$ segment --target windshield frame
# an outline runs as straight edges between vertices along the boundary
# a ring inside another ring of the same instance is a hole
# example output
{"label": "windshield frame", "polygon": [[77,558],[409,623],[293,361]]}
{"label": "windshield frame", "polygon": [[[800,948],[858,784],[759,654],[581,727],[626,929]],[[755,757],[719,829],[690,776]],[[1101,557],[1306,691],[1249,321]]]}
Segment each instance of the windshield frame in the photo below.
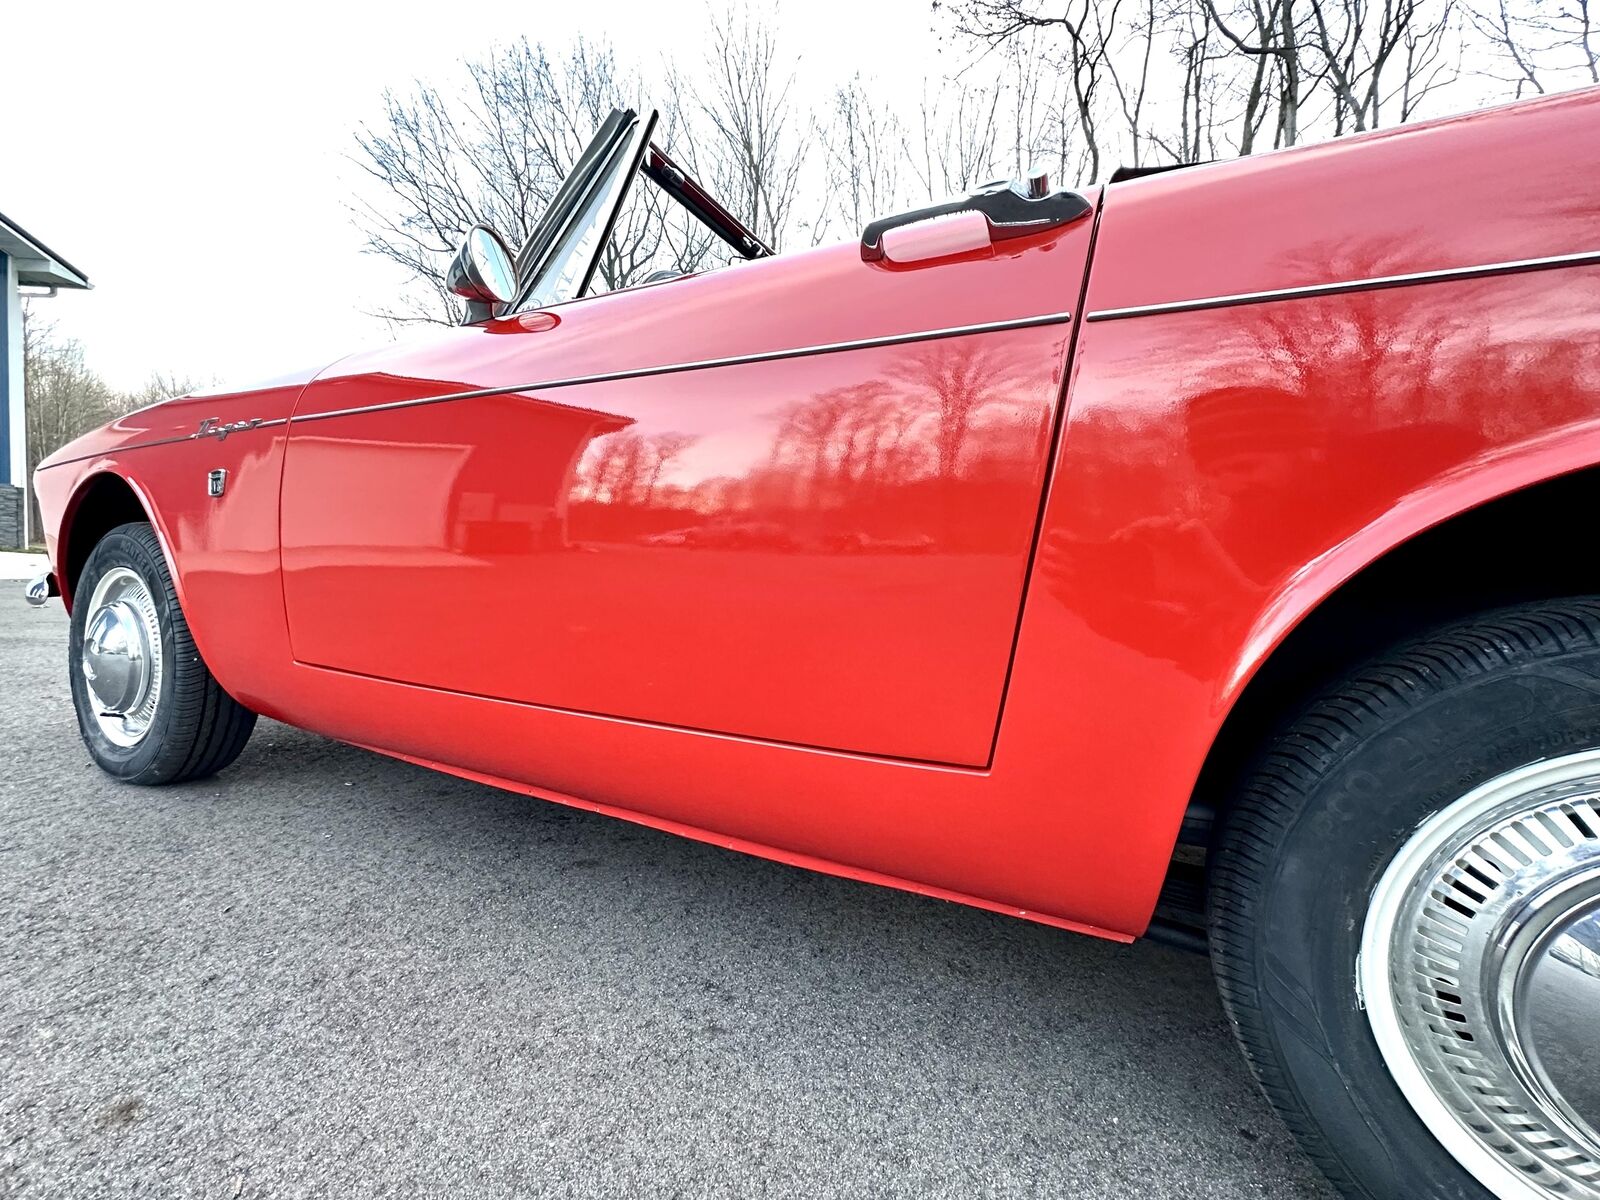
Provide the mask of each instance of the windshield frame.
{"label": "windshield frame", "polygon": [[[653,110],[641,128],[640,116],[630,108],[612,110],[563,182],[546,213],[517,254],[515,269],[520,282],[514,301],[506,306],[502,315],[512,315],[536,307],[582,298],[587,292],[631,186],[658,116]],[[604,199],[606,189],[616,184],[610,200],[590,218],[599,225],[599,236],[591,246],[574,294],[534,305],[540,286],[567,261],[557,257],[565,245],[578,252],[584,243],[572,244],[573,235],[592,225],[584,220],[595,201]]]}
{"label": "windshield frame", "polygon": [[[546,212],[517,253],[514,266],[518,284],[515,299],[501,310],[502,317],[586,298],[636,179],[642,174],[746,261],[775,255],[773,251],[652,141],[660,116],[653,108],[643,119],[634,109],[612,109],[561,185]],[[552,271],[563,271],[573,265],[572,255],[588,249],[574,294],[540,299],[540,288],[551,281]],[[599,230],[592,242],[583,237],[586,231]]]}

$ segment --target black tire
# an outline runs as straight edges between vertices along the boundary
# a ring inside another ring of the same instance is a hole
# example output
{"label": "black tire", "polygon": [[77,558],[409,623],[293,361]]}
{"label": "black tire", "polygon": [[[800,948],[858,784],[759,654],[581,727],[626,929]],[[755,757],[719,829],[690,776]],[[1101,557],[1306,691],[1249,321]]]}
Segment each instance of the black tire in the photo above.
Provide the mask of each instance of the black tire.
{"label": "black tire", "polygon": [[1356,993],[1357,954],[1373,890],[1398,849],[1427,818],[1486,781],[1519,767],[1600,746],[1600,600],[1581,598],[1541,602],[1493,612],[1429,632],[1350,675],[1284,726],[1243,777],[1215,844],[1210,875],[1210,944],[1224,1006],[1258,1083],[1306,1152],[1345,1195],[1373,1200],[1479,1200],[1490,1195],[1419,1118],[1390,1073]]}
{"label": "black tire", "polygon": [[[235,761],[252,733],[257,716],[229,696],[213,677],[196,648],[155,533],[147,523],[129,523],[113,529],[102,538],[91,553],[76,584],[69,640],[69,678],[81,735],[94,763],[124,783],[161,785],[211,776]],[[119,745],[102,730],[81,664],[91,597],[103,576],[117,567],[135,571],[148,590],[159,623],[163,669],[148,731],[132,746]]]}

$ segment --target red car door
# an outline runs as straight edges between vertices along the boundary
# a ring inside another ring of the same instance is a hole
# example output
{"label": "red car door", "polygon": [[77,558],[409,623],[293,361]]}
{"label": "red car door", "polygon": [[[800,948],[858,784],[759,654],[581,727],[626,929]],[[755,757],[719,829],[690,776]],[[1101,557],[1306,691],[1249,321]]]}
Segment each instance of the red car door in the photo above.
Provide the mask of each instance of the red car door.
{"label": "red car door", "polygon": [[910,266],[866,261],[855,243],[778,257],[449,330],[346,360],[305,390],[291,422],[283,476],[281,530],[285,596],[294,656],[304,664],[505,701],[725,735],[967,766],[986,764],[994,740],[1050,454],[1092,221]]}

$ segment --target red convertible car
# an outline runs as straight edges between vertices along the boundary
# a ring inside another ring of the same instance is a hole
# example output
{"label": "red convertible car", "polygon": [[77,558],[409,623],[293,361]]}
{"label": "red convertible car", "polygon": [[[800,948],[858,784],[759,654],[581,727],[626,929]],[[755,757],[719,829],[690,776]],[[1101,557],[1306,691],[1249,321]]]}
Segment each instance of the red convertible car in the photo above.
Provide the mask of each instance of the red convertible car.
{"label": "red convertible car", "polygon": [[[82,734],[95,763],[132,784],[181,782],[227,767],[262,714],[413,762],[777,859],[1126,942],[1148,932],[1210,950],[1227,1012],[1263,1090],[1325,1172],[1352,1197],[1600,1198],[1600,561],[1580,536],[1600,510],[1600,89],[1236,161],[1118,177],[1075,193],[1034,178],[871,224],[859,241],[776,256],[652,143],[653,116],[615,112],[515,256],[487,228],[472,229],[450,272],[466,323],[245,390],[189,396],[130,414],[56,452],[36,474],[53,571],[30,587],[71,610],[70,681]],[[658,188],[730,249],[729,266],[600,293],[595,272],[631,191]]]}

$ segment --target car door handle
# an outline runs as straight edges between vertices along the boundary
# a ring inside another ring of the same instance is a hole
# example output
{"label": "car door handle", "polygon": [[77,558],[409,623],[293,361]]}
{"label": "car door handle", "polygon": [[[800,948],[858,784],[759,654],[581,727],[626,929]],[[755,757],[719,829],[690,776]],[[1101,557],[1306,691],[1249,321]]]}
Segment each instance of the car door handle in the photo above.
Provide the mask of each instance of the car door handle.
{"label": "car door handle", "polygon": [[[883,235],[892,230],[957,214],[972,213],[983,217],[990,242],[1024,236],[1068,224],[1090,213],[1093,207],[1083,196],[1071,191],[1049,192],[1046,179],[1041,174],[1026,182],[1000,182],[988,185],[966,197],[875,220],[867,225],[860,240],[862,261],[875,262],[886,259]],[[923,253],[918,258],[934,257]]]}

